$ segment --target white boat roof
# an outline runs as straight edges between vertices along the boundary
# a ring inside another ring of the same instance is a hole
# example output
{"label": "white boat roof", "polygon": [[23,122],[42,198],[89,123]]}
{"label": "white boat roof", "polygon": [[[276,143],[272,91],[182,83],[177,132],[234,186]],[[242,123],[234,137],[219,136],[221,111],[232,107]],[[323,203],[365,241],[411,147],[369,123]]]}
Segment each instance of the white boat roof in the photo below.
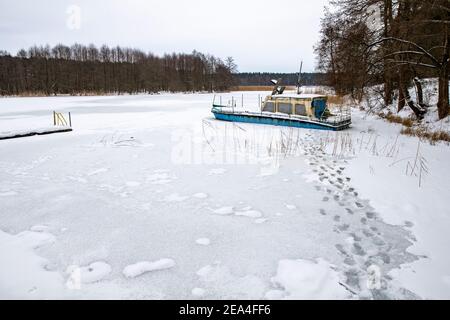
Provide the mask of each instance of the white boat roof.
{"label": "white boat roof", "polygon": [[325,96],[327,95],[313,94],[303,94],[289,93],[285,93],[283,94],[273,95],[270,97],[275,98],[285,98],[304,99],[323,98],[327,97]]}

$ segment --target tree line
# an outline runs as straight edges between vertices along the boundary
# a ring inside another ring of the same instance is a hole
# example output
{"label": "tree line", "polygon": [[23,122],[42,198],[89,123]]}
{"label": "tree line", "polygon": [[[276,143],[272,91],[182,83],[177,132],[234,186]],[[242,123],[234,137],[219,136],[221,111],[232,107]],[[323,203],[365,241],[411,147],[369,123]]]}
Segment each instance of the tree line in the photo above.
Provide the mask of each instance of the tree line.
{"label": "tree line", "polygon": [[[236,74],[237,82],[242,86],[258,86],[271,85],[270,80],[275,79],[275,80],[282,79],[282,84],[288,86],[296,86],[298,81],[298,73],[280,73],[258,72],[251,73],[240,73]],[[302,73],[301,80],[301,84],[306,86],[319,85],[326,85],[328,84],[326,75],[322,73]]]}
{"label": "tree line", "polygon": [[88,46],[77,44],[70,46],[60,44],[53,47],[48,45],[31,47],[27,50],[23,49],[14,56],[4,51],[0,51],[0,95],[23,95],[90,94],[152,93],[162,91],[177,92],[222,91],[227,90],[236,84],[233,75],[238,69],[230,56],[224,61],[212,55],[206,55],[195,51],[190,54],[167,54],[159,56],[136,49],[119,47],[111,47],[104,45],[99,48],[93,45]]}
{"label": "tree line", "polygon": [[[384,105],[390,105],[396,97],[399,111],[407,104],[420,119],[427,110],[426,101],[423,101],[421,79],[427,77],[438,77],[438,111],[440,120],[449,114],[449,95],[450,43],[449,39],[450,17],[450,0],[331,0],[332,10],[327,10],[321,24],[321,38],[315,49],[320,70],[327,73],[329,82],[339,94],[350,94],[359,100],[364,94],[366,86],[377,84],[383,84],[380,94]],[[417,98],[415,103],[411,98],[407,87],[416,86]]]}

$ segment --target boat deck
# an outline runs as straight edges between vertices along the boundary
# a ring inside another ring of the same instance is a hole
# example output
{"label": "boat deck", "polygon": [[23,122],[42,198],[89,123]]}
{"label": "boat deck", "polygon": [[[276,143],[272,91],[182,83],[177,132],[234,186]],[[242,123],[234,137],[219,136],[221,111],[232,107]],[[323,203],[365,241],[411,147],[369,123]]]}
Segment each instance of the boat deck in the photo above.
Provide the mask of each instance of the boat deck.
{"label": "boat deck", "polygon": [[241,110],[227,106],[213,105],[212,112],[218,120],[265,124],[274,125],[317,129],[328,130],[343,130],[349,127],[351,123],[351,117],[349,113],[345,113],[328,117],[323,119],[313,119],[309,117],[297,115],[291,115],[282,113],[260,112]]}

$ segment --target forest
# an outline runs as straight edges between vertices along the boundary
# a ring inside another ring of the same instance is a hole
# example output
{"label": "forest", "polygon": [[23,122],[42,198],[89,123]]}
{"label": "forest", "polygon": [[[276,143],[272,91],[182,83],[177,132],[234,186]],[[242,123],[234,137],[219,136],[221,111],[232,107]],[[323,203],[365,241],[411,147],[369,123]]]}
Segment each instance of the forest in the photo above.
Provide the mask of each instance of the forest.
{"label": "forest", "polygon": [[33,46],[27,50],[21,49],[15,57],[4,51],[0,51],[0,95],[22,95],[93,94],[152,93],[161,91],[174,92],[193,92],[227,90],[236,83],[233,74],[237,69],[232,57],[228,57],[225,61],[211,55],[206,55],[195,51],[190,54],[166,54],[161,57],[135,49],[118,47],[111,47],[104,45],[99,48],[93,45],[86,46],[79,44],[68,46],[60,44],[53,47],[47,46]]}
{"label": "forest", "polygon": [[[325,16],[322,20],[320,41],[315,49],[318,59],[319,69],[327,74],[329,82],[339,94],[351,94],[354,98],[361,99],[367,87],[376,84],[382,84],[379,95],[385,106],[398,100],[398,111],[408,105],[420,120],[428,106],[422,95],[421,78],[438,78],[438,111],[440,120],[449,115],[449,50],[450,4],[449,0],[331,0],[332,7],[326,11]],[[411,98],[407,88],[415,86],[417,94],[416,102]]]}
{"label": "forest", "polygon": [[[288,86],[296,86],[298,81],[298,73],[280,73],[258,72],[254,72],[250,73],[246,72],[247,73],[239,73],[235,75],[239,84],[242,86],[259,86],[270,85],[272,79],[282,79],[282,84]],[[306,86],[319,85],[328,85],[328,76],[322,73],[302,73],[301,78],[301,84]]]}

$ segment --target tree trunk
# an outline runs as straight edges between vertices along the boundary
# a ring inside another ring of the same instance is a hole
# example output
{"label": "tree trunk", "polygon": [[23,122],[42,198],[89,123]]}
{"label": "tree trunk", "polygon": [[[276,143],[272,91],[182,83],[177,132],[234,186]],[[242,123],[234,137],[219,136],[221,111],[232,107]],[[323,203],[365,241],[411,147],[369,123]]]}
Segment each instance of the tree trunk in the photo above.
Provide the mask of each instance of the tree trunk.
{"label": "tree trunk", "polygon": [[[388,63],[386,57],[384,60],[384,69],[383,73],[384,85],[384,102],[386,106],[392,104],[393,94],[393,89],[392,78],[387,68]],[[384,37],[389,37],[391,32],[390,31],[393,17],[392,12],[392,0],[384,0],[383,16],[384,28]],[[388,43],[385,42],[383,51],[386,56],[389,52]]]}
{"label": "tree trunk", "polygon": [[442,119],[448,116],[449,112],[449,73],[448,68],[446,65],[441,71],[439,77],[439,95],[437,107],[438,107],[438,111],[439,119]]}
{"label": "tree trunk", "polygon": [[428,105],[423,102],[423,91],[422,84],[419,78],[418,77],[414,77],[413,80],[416,88],[417,98],[417,102],[421,107],[425,109],[428,108]]}
{"label": "tree trunk", "polygon": [[424,110],[414,102],[411,98],[407,87],[407,83],[405,82],[401,82],[400,85],[400,91],[402,91],[405,98],[404,100],[412,110],[415,114],[418,119],[423,119],[423,116],[426,112],[426,110]]}
{"label": "tree trunk", "polygon": [[[449,76],[449,71],[450,63],[449,64],[450,55],[449,26],[444,24],[445,31],[444,50],[441,67],[439,74],[439,90],[438,105],[437,103],[439,119],[442,119],[448,116],[449,112],[449,82],[448,84]],[[447,21],[450,17],[450,14],[447,10]]]}
{"label": "tree trunk", "polygon": [[397,112],[399,112],[404,108],[405,104],[405,96],[403,92],[403,82],[404,84],[403,76],[401,71],[399,71],[399,82],[398,87],[399,85],[399,90],[398,105]]}

